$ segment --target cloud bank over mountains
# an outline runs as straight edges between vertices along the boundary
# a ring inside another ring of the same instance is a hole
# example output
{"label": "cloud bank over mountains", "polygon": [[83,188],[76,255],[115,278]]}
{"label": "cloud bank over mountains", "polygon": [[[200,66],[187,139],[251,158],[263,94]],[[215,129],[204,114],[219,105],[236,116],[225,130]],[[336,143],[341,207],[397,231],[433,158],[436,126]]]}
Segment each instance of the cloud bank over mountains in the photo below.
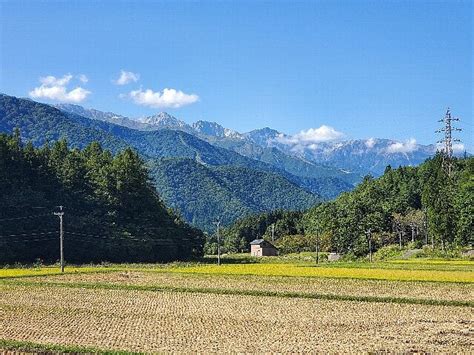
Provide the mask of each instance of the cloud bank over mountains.
{"label": "cloud bank over mountains", "polygon": [[306,130],[303,130],[298,133],[294,135],[282,135],[276,138],[280,143],[287,144],[304,144],[306,145],[314,143],[327,142],[334,141],[342,139],[346,135],[343,133],[338,131],[332,127],[326,125],[322,125],[318,128],[310,128]]}
{"label": "cloud bank over mountains", "polygon": [[155,92],[150,89],[144,90],[142,89],[134,90],[129,93],[129,97],[133,100],[133,102],[139,105],[146,106],[154,108],[179,108],[196,102],[199,100],[199,96],[195,94],[187,94],[182,91],[174,89],[165,88],[161,92],[159,91]]}
{"label": "cloud bank over mountains", "polygon": [[417,144],[416,139],[412,138],[411,138],[403,142],[394,142],[394,143],[387,147],[387,152],[390,153],[410,153],[416,150],[417,150]]}
{"label": "cloud bank over mountains", "polygon": [[[267,140],[277,146],[286,146],[290,151],[299,154],[309,151],[315,151],[327,150],[330,144],[331,150],[343,141],[348,139],[346,134],[328,125],[323,124],[319,127],[302,130],[298,133],[290,135],[273,131],[273,135],[262,139]],[[69,73],[59,77],[49,75],[38,78],[41,85],[34,88],[29,92],[29,96],[34,99],[44,99],[64,103],[77,104],[82,102],[88,98],[92,92],[84,87],[90,80],[85,74],[74,75]],[[170,88],[157,91],[140,88],[118,95],[123,99],[127,99],[137,105],[153,108],[167,109],[166,108],[176,109],[199,102],[200,98],[196,93],[186,93],[181,90]],[[383,147],[379,144],[377,139],[372,137],[365,140],[361,149],[377,149],[388,154],[409,154],[417,151],[420,146],[414,137],[403,141],[390,141]],[[140,74],[122,69],[111,83],[120,86],[136,83],[140,80]],[[464,144],[456,143],[452,146],[455,152],[463,152],[465,148]],[[437,146],[436,149],[442,149],[442,146]]]}

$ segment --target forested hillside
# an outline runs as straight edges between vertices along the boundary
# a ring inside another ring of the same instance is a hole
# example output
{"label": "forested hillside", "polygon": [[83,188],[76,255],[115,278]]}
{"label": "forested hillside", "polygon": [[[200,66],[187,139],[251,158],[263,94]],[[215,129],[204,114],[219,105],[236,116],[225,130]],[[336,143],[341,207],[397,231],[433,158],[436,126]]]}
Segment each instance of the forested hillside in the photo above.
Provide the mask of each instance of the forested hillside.
{"label": "forested hillside", "polygon": [[[0,132],[11,133],[16,128],[20,128],[21,138],[24,142],[31,141],[36,148],[47,142],[52,143],[66,137],[71,147],[82,149],[95,140],[114,154],[131,145],[152,168],[151,176],[158,190],[168,202],[177,208],[187,221],[200,228],[209,230],[211,222],[231,206],[238,199],[238,207],[226,213],[226,220],[231,222],[248,214],[262,211],[273,206],[269,202],[274,191],[267,187],[273,183],[282,188],[281,193],[288,197],[283,200],[277,198],[273,203],[278,207],[278,203],[283,202],[282,208],[303,209],[317,201],[317,192],[339,191],[348,187],[336,179],[327,178],[315,179],[299,177],[266,163],[243,156],[233,151],[211,145],[207,142],[185,132],[164,129],[157,131],[140,131],[107,122],[90,119],[71,113],[65,113],[51,106],[25,99],[21,99],[5,95],[0,95]],[[233,174],[233,187],[244,186],[248,181],[247,174],[252,176],[252,186],[268,186],[261,191],[267,194],[254,201],[250,198],[242,199],[242,194],[240,190],[233,191],[225,174],[232,166],[242,173]],[[195,164],[188,164],[186,171],[163,168],[160,172],[155,161],[164,158],[185,158],[193,160]],[[204,170],[208,175],[210,169],[217,185],[225,185],[226,194],[222,194],[217,186],[211,189],[205,181],[197,178]],[[192,194],[183,193],[190,185],[194,188],[200,200],[197,204]],[[182,181],[181,185],[168,183],[174,180]],[[178,177],[178,173],[185,174]]]}
{"label": "forested hillside", "polygon": [[184,219],[209,231],[214,231],[213,222],[219,217],[224,225],[231,223],[240,217],[252,214],[256,212],[269,211],[279,208],[293,210],[309,208],[319,201],[316,196],[298,187],[287,180],[276,174],[237,166],[222,166],[202,165],[191,159],[162,159],[151,162],[151,170],[161,195],[166,203],[183,214]]}
{"label": "forested hillside", "polygon": [[52,214],[61,204],[65,208],[65,257],[68,262],[75,263],[110,261],[114,262],[163,261],[187,259],[202,255],[203,239],[202,232],[187,225],[165,207],[151,183],[144,161],[132,150],[128,148],[114,156],[97,143],[91,143],[82,150],[68,148],[64,140],[36,149],[31,143],[22,145],[18,130],[13,137],[0,133],[0,263],[31,262],[38,258],[51,263],[58,259],[58,218]]}
{"label": "forested hillside", "polygon": [[[360,182],[362,175],[349,172],[341,169],[323,165],[303,159],[291,154],[286,154],[277,148],[262,146],[247,136],[223,127],[216,122],[198,121],[191,126],[164,112],[149,117],[133,119],[128,118],[121,115],[108,112],[104,112],[93,109],[86,109],[78,105],[60,104],[54,106],[66,113],[103,121],[144,131],[150,131],[171,130],[182,131],[200,139],[194,140],[187,135],[181,135],[177,132],[173,133],[191,143],[190,147],[195,144],[190,141],[198,142],[203,140],[215,147],[238,153],[230,155],[235,162],[242,160],[240,155],[267,164],[258,166],[268,172],[268,167],[291,174],[286,176],[294,182],[327,199],[332,199],[344,191],[351,190],[356,183]],[[247,159],[243,161],[248,166],[251,161]],[[199,148],[196,152],[200,155]],[[229,151],[225,154],[229,156]]]}
{"label": "forested hillside", "polygon": [[47,142],[51,143],[59,140],[62,138],[67,138],[69,143],[72,147],[82,148],[91,142],[96,141],[100,143],[103,147],[110,150],[115,153],[126,148],[127,143],[114,135],[101,130],[94,129],[90,124],[87,124],[88,119],[77,117],[77,120],[70,120],[58,110],[48,105],[43,104],[27,99],[22,99],[0,94],[0,132],[11,134],[16,128],[20,129],[22,139],[26,141],[31,141],[35,147],[41,146]]}
{"label": "forested hillside", "polygon": [[352,254],[359,256],[367,254],[369,250],[369,237],[374,251],[385,245],[394,244],[405,245],[410,242],[419,247],[425,244],[431,244],[441,249],[447,249],[471,245],[474,241],[474,158],[454,159],[454,171],[450,177],[443,166],[443,156],[438,154],[418,167],[403,167],[396,169],[387,167],[383,176],[376,179],[368,176],[354,191],[341,194],[337,199],[317,205],[303,214],[283,215],[279,216],[274,213],[252,216],[239,221],[225,231],[225,243],[229,251],[237,251],[242,244],[247,247],[251,239],[263,236],[270,238],[270,225],[275,222],[277,242],[284,250],[293,250],[291,246],[297,246],[296,251],[314,251],[318,235],[321,250]]}

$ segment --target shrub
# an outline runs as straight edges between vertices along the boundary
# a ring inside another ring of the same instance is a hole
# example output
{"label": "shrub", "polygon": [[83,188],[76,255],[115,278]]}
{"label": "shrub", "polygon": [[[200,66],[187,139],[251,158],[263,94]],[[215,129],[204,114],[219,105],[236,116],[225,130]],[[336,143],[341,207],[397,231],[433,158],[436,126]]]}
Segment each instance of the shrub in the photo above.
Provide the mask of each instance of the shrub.
{"label": "shrub", "polygon": [[401,256],[403,250],[404,249],[400,250],[399,245],[393,244],[389,245],[381,248],[374,253],[373,258],[375,260],[384,260],[396,258]]}

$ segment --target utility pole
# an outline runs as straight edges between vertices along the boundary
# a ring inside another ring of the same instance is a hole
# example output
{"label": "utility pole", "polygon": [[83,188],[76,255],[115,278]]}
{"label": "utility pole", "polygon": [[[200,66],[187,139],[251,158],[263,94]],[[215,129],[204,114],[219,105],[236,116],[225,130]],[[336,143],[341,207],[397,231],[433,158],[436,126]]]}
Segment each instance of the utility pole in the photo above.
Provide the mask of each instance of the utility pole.
{"label": "utility pole", "polygon": [[275,226],[274,222],[271,226],[271,230],[272,242],[274,242]]}
{"label": "utility pole", "polygon": [[218,261],[218,265],[221,265],[220,254],[220,222],[221,224],[220,218],[216,218],[218,219],[213,223],[216,225],[217,243]]}
{"label": "utility pole", "polygon": [[425,245],[428,245],[428,229],[427,216],[427,212],[426,208],[427,207],[423,208],[423,228],[425,235]]}
{"label": "utility pole", "polygon": [[394,221],[393,223],[395,228],[394,228],[397,235],[398,235],[399,239],[399,248],[401,251],[402,247],[402,235],[401,228],[402,228],[399,222],[398,221]]}
{"label": "utility pole", "polygon": [[316,232],[316,264],[319,264],[319,246],[320,232],[319,227],[317,227]]}
{"label": "utility pole", "polygon": [[448,107],[444,118],[438,121],[444,123],[444,127],[436,131],[436,133],[444,133],[444,139],[437,142],[444,144],[443,153],[443,165],[446,170],[449,177],[451,176],[452,170],[453,143],[454,142],[461,142],[457,139],[453,139],[452,134],[453,131],[462,131],[461,129],[452,126],[452,121],[459,121],[459,118],[455,118],[451,116],[450,110]]}
{"label": "utility pole", "polygon": [[64,214],[63,210],[63,206],[59,206],[60,212],[54,212],[54,215],[58,216],[60,221],[60,264],[61,272],[64,272],[64,258],[63,241],[64,237],[63,218]]}
{"label": "utility pole", "polygon": [[368,237],[369,253],[369,261],[372,262],[372,242],[371,233],[371,229],[369,229],[366,231],[367,239]]}

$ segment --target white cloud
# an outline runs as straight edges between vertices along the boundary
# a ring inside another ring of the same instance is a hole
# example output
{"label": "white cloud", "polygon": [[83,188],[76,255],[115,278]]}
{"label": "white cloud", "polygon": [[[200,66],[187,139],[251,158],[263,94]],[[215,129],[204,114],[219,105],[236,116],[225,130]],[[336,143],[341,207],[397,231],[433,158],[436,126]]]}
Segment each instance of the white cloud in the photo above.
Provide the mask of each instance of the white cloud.
{"label": "white cloud", "polygon": [[340,139],[344,136],[344,134],[327,125],[323,125],[318,128],[311,128],[307,130],[304,130],[292,136],[285,136],[276,138],[280,143],[289,144],[296,144],[300,145],[302,144],[315,147],[314,145],[315,143],[332,141]]}
{"label": "white cloud", "polygon": [[454,143],[453,146],[453,151],[458,153],[460,152],[464,152],[465,150],[465,145],[461,143]]}
{"label": "white cloud", "polygon": [[[452,146],[454,154],[455,153],[463,153],[466,149],[464,144],[462,143],[454,143]],[[436,145],[436,149],[440,151],[444,150],[444,144],[442,143],[437,143]]]}
{"label": "white cloud", "polygon": [[113,81],[116,85],[125,85],[132,82],[136,82],[139,80],[140,76],[140,74],[127,71],[121,70],[119,78],[117,80]]}
{"label": "white cloud", "polygon": [[64,86],[68,84],[73,77],[71,74],[66,74],[61,78],[57,78],[53,76],[40,77],[39,81],[43,84],[41,85],[50,86]]}
{"label": "white cloud", "polygon": [[393,143],[387,147],[387,152],[390,153],[409,153],[414,151],[418,148],[417,147],[416,139],[412,138],[410,139],[409,139],[404,142],[397,142]]}
{"label": "white cloud", "polygon": [[81,74],[76,77],[81,81],[81,82],[85,84],[86,83],[90,80],[88,78],[85,74]]}
{"label": "white cloud", "polygon": [[[41,85],[29,92],[29,96],[36,99],[40,98],[53,100],[55,101],[73,103],[79,103],[86,99],[91,92],[79,86],[73,89],[68,91],[67,86],[73,78],[72,74],[67,74],[60,78],[56,78],[55,76],[48,76],[39,78]],[[85,83],[84,79],[88,80],[85,75],[82,74],[78,77],[81,82]]]}
{"label": "white cloud", "polygon": [[150,89],[144,90],[140,89],[129,92],[129,96],[136,104],[156,108],[177,108],[197,102],[199,100],[199,96],[194,94],[187,94],[183,92],[178,90],[165,88],[162,92],[154,92]]}
{"label": "white cloud", "polygon": [[367,148],[373,148],[376,142],[374,138],[368,138],[370,139],[366,140],[365,144]]}

